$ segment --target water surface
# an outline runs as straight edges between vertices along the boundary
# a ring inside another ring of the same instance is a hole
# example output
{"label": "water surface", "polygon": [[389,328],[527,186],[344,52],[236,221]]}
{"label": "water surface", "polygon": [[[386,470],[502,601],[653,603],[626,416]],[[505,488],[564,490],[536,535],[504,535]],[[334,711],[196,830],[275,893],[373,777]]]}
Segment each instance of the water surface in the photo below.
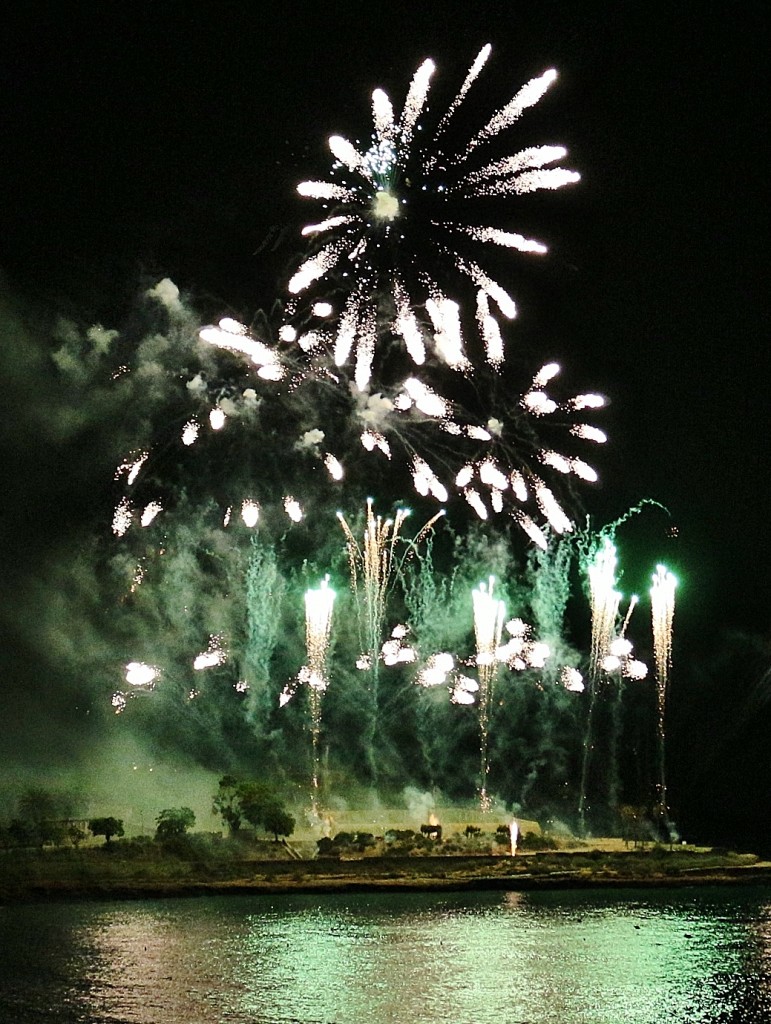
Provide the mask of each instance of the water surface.
{"label": "water surface", "polygon": [[771,888],[714,887],[692,889],[518,893],[238,896],[116,902],[43,904],[0,908],[0,1020],[15,1024],[349,1024],[399,1022],[474,1024],[760,1024],[771,1020]]}

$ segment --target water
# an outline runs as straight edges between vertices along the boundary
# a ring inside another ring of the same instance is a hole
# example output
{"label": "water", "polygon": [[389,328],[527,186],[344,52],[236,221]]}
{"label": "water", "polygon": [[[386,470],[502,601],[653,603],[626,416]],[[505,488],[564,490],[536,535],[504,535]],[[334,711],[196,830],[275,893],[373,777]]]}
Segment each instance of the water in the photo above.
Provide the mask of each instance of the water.
{"label": "water", "polygon": [[756,1024],[771,1021],[771,888],[698,888],[698,889],[512,893],[228,897],[14,906],[0,908],[0,1021],[21,1024],[382,1024],[389,1022],[473,1024]]}

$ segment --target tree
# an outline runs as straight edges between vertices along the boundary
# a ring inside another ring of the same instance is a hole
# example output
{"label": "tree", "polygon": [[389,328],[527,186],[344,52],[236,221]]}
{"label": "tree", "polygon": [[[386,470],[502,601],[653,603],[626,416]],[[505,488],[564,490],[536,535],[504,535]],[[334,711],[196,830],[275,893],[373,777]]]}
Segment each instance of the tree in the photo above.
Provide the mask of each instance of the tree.
{"label": "tree", "polygon": [[74,823],[70,823],[66,829],[66,835],[73,847],[78,848],[81,842],[86,839],[86,832]]}
{"label": "tree", "polygon": [[287,812],[285,808],[277,802],[271,802],[263,808],[262,824],[266,831],[274,833],[274,841],[278,843],[279,835],[288,836],[293,833],[295,826],[295,820],[293,816]]}
{"label": "tree", "polygon": [[226,775],[220,780],[218,790],[213,799],[213,812],[220,815],[232,834],[238,831],[244,823],[273,833],[277,842],[279,835],[290,835],[295,829],[295,820],[287,811],[270,786],[262,782],[248,781],[239,781],[232,776]]}
{"label": "tree", "polygon": [[220,779],[218,790],[213,799],[212,813],[220,815],[232,835],[240,829],[243,819],[239,797],[239,783],[232,775],[225,775]]}
{"label": "tree", "polygon": [[156,818],[157,825],[155,838],[162,841],[170,838],[185,835],[188,829],[194,826],[196,819],[195,813],[188,807],[163,809]]}
{"label": "tree", "polygon": [[271,790],[265,784],[257,782],[242,782],[238,788],[238,797],[243,819],[255,828],[264,825],[264,818],[266,810],[272,804],[276,804],[277,802]]}
{"label": "tree", "polygon": [[33,787],[26,790],[19,798],[17,804],[17,819],[18,825],[16,831],[21,841],[19,845],[42,846],[47,843],[59,844],[64,839],[66,830],[62,820],[70,813],[70,800],[65,795]]}
{"label": "tree", "polygon": [[124,835],[124,825],[122,820],[114,817],[101,817],[90,820],[88,824],[89,829],[94,836],[105,836],[105,845],[108,845],[114,835],[120,837]]}

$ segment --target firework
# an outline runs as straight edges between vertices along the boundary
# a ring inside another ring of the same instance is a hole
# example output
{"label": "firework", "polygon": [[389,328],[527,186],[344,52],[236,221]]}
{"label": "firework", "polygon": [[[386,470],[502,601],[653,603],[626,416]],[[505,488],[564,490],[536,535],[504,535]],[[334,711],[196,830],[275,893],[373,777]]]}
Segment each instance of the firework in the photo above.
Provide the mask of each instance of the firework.
{"label": "firework", "polygon": [[488,744],[490,716],[494,685],[505,612],[504,603],[493,597],[494,577],[490,576],[487,584],[481,583],[472,593],[475,637],[476,641],[476,661],[479,686],[480,773],[479,791],[480,803],[483,810],[489,810],[491,803],[487,788],[489,769]]}
{"label": "firework", "polygon": [[[560,450],[572,438],[599,445],[606,441],[605,433],[582,418],[606,404],[602,395],[586,393],[556,397],[549,390],[561,371],[558,363],[545,363],[518,396],[489,377],[489,392],[481,397],[474,388],[474,403],[482,397],[489,407],[484,417],[470,415],[459,402],[441,394],[441,379],[431,384],[414,373],[372,392],[350,391],[339,371],[333,372],[324,353],[315,353],[305,364],[296,363],[291,370],[294,395],[302,388],[337,392],[333,408],[345,416],[301,433],[293,447],[322,461],[333,483],[342,481],[359,453],[366,452],[375,463],[402,461],[418,494],[444,504],[455,494],[484,521],[504,511],[542,550],[548,546],[548,533],[538,519],[557,535],[571,532],[574,526],[546,476],[573,477],[591,483],[598,479],[593,467],[572,452]],[[359,444],[342,452],[325,451],[327,437],[351,436],[357,433]],[[131,523],[131,505],[116,510],[115,530],[127,531]],[[296,522],[301,514],[297,505],[284,499],[285,512]],[[212,344],[218,344],[221,333],[213,328],[201,333]],[[248,331],[241,324],[240,349],[247,349]],[[250,498],[251,518],[256,520],[256,502]]]}
{"label": "firework", "polygon": [[[376,678],[376,668],[379,658],[387,595],[402,561],[398,556],[399,542],[406,541],[408,556],[429,532],[443,513],[437,514],[427,522],[413,539],[405,541],[400,532],[409,515],[409,510],[398,509],[393,519],[374,516],[372,499],[367,499],[366,516],[363,538],[360,545],[343,514],[338,511],[338,519],[345,535],[353,591],[358,599],[361,641],[364,655]],[[397,627],[392,637],[398,638],[401,627]]]}
{"label": "firework", "polygon": [[[252,329],[230,317],[191,333],[190,351],[159,369],[176,388],[175,420],[162,445],[138,438],[114,474],[126,492],[114,512],[113,533],[142,545],[142,575],[152,545],[162,554],[172,531],[173,494],[156,495],[163,452],[173,448],[198,464],[213,450],[229,479],[206,493],[222,493],[213,518],[231,531],[222,541],[264,543],[278,518],[305,538],[319,489],[345,489],[365,462],[369,479],[400,472],[420,496],[444,504],[454,498],[482,520],[506,514],[541,550],[574,527],[557,481],[595,482],[597,473],[581,454],[585,443],[604,444],[605,434],[592,420],[604,397],[563,389],[557,362],[529,365],[515,382],[504,327],[518,312],[493,263],[509,250],[529,260],[547,253],[543,242],[515,231],[504,205],[526,193],[556,189],[579,179],[561,165],[566,150],[556,145],[533,145],[512,154],[507,132],[551,87],[557,74],[549,70],[517,90],[510,101],[470,128],[469,97],[491,54],[489,45],[480,52],[447,110],[432,122],[427,102],[436,67],[428,60],[416,71],[400,113],[381,89],[372,94],[373,136],[364,146],[335,135],[328,141],[335,165],[325,180],[302,182],[297,192],[325,208],[302,232],[310,247],[287,284],[291,298],[272,327],[264,317]],[[368,675],[360,692],[367,723],[362,738],[376,780],[374,757],[378,727],[388,728],[384,666],[411,665],[420,686],[444,686],[452,704],[477,705],[480,737],[479,795],[483,808],[490,807],[488,739],[495,687],[503,665],[514,671],[542,668],[550,652],[520,618],[505,623],[505,605],[493,596],[494,578],[472,591],[475,653],[419,655],[420,629],[413,645],[404,626],[386,629],[387,600],[404,561],[437,517],[411,540],[403,538],[406,510],[381,519],[368,500],[363,535],[339,515],[347,547],[359,628],[358,665]],[[192,663],[196,671],[230,662],[229,674],[248,709],[259,710],[274,672],[277,620],[276,566],[254,556],[247,579],[247,641],[226,623],[235,648],[227,653],[218,633]],[[281,705],[307,683],[312,737],[312,802],[316,809],[320,787],[319,747],[334,595],[327,582],[304,595],[307,662],[278,699]],[[622,670],[632,661],[624,651],[610,650],[618,607],[602,606],[602,569],[598,567],[597,594],[593,585],[591,680],[613,671],[606,659],[616,657]],[[563,687],[578,692],[585,685],[577,669],[563,669]],[[223,623],[217,616],[191,630],[192,644]],[[427,651],[455,643],[436,631],[425,640]],[[222,555],[215,538],[206,551],[207,565]],[[233,458],[223,457],[239,434],[247,436]],[[135,605],[145,600],[153,578],[150,570]]]}
{"label": "firework", "polygon": [[665,754],[665,711],[672,650],[672,632],[675,602],[676,578],[662,565],[658,565],[656,572],[652,578],[652,586],[650,592],[657,695],[657,732],[659,752],[659,775],[656,789],[658,810],[662,822],[668,825],[668,813],[666,787]]}
{"label": "firework", "polygon": [[[393,519],[374,516],[372,500],[368,498],[363,538],[360,544],[343,514],[338,511],[338,519],[345,535],[353,592],[356,598],[360,639],[362,652],[357,664],[359,668],[369,672],[370,740],[376,732],[379,709],[379,660],[415,660],[403,651],[399,626],[386,649],[382,642],[387,596],[404,558],[416,550],[418,544],[430,531],[443,513],[433,516],[407,544],[406,554],[400,558],[398,552],[400,542],[405,541],[400,533],[409,514],[408,510],[398,508]],[[374,775],[374,762],[371,766]]]}
{"label": "firework", "polygon": [[331,629],[335,592],[328,587],[328,576],[322,582],[319,588],[308,590],[305,595],[307,664],[301,671],[299,679],[308,685],[311,714],[312,752],[312,811],[318,812],[318,799],[320,784],[320,773],[319,742],[321,723],[321,702],[323,694],[327,688],[326,661]]}
{"label": "firework", "polygon": [[[433,268],[440,267],[459,285],[472,285],[477,323],[487,362],[496,367],[504,358],[498,315],[510,320],[517,314],[513,298],[478,262],[489,245],[530,254],[545,254],[546,245],[517,233],[469,221],[468,203],[494,207],[496,197],[511,197],[543,189],[554,189],[580,179],[576,172],[553,166],[567,154],[561,146],[532,146],[502,159],[485,159],[485,148],[543,96],[557,76],[552,69],[527,83],[473,135],[457,144],[450,141],[449,126],[491,53],[489,44],[480,51],[457,95],[433,132],[422,124],[435,65],[428,59],[416,71],[399,117],[385,91],[376,88],[372,97],[374,131],[364,147],[335,134],[327,140],[334,160],[330,179],[303,181],[296,189],[301,196],[324,203],[326,214],[319,222],[307,225],[302,233],[316,241],[317,248],[298,268],[287,285],[292,296],[310,295],[317,283],[344,276],[351,284],[332,339],[338,367],[354,357],[356,384],[363,390],[370,382],[377,339],[376,325],[384,310],[389,312],[392,331],[415,366],[424,364],[428,348],[449,367],[466,372],[470,367],[458,306]],[[429,323],[422,324],[417,311],[425,309]],[[313,317],[310,330],[317,331]]]}
{"label": "firework", "polygon": [[593,678],[598,680],[602,667],[602,663],[609,650],[611,641],[616,624],[621,596],[615,588],[616,584],[617,553],[614,545],[608,538],[604,538],[588,567],[587,574],[589,584],[592,624],[590,663],[590,671]]}
{"label": "firework", "polygon": [[579,829],[584,833],[586,825],[585,816],[589,765],[594,744],[594,717],[604,658],[608,656],[610,643],[615,629],[621,595],[615,588],[617,560],[616,548],[608,538],[604,537],[600,545],[595,551],[586,570],[588,579],[592,621],[589,682],[589,703],[583,752],[579,791],[578,810]]}

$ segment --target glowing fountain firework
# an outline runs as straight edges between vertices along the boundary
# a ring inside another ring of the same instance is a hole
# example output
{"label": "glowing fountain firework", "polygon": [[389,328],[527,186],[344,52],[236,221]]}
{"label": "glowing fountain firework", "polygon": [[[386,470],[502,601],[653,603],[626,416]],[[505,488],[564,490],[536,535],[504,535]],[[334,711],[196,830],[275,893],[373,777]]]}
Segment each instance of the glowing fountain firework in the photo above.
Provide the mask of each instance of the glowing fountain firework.
{"label": "glowing fountain firework", "polygon": [[591,640],[589,686],[589,705],[583,751],[578,806],[578,819],[581,832],[586,830],[586,802],[589,765],[595,740],[594,731],[594,721],[595,709],[601,677],[603,661],[608,654],[611,640],[615,630],[621,596],[616,589],[616,577],[617,559],[616,548],[608,538],[604,537],[591,559],[586,570],[588,579],[591,610]]}
{"label": "glowing fountain firework", "polygon": [[618,764],[618,751],[621,728],[621,719],[623,688],[624,680],[640,681],[646,678],[648,673],[647,665],[633,656],[633,644],[624,634],[633,610],[637,603],[637,597],[633,595],[619,635],[611,640],[600,666],[602,671],[615,691],[613,695],[608,753],[608,765],[606,773],[608,784],[608,805],[614,812],[618,812],[620,800],[620,782]]}
{"label": "glowing fountain firework", "polygon": [[[370,742],[376,733],[379,708],[379,663],[382,651],[383,629],[387,597],[400,563],[397,553],[402,528],[410,512],[404,509],[397,510],[393,519],[384,519],[373,514],[373,502],[368,498],[363,540],[360,545],[343,514],[338,511],[338,518],[346,539],[353,592],[357,599],[362,655],[357,663],[358,667],[369,672],[370,686]],[[425,524],[414,539],[408,541],[408,554],[413,551],[443,513],[439,513]],[[371,769],[374,777],[375,767],[373,762]]]}
{"label": "glowing fountain firework", "polygon": [[504,603],[493,597],[494,579],[491,575],[487,584],[482,583],[472,592],[477,671],[479,684],[478,707],[480,738],[480,766],[479,797],[482,810],[489,810],[491,803],[487,787],[489,771],[488,738],[492,700],[505,612]]}
{"label": "glowing fountain firework", "polygon": [[516,856],[519,834],[519,827],[517,821],[513,819],[509,824],[510,846],[510,852],[512,857]]}
{"label": "glowing fountain firework", "polygon": [[321,701],[327,686],[326,663],[332,620],[335,592],[329,587],[327,577],[318,589],[310,589],[305,593],[307,665],[301,670],[300,681],[307,683],[311,716],[312,752],[311,804],[313,813],[317,815],[320,784],[320,768],[319,745],[321,722]]}
{"label": "glowing fountain firework", "polygon": [[652,580],[653,584],[650,591],[657,694],[657,732],[659,752],[659,774],[656,788],[658,813],[663,825],[669,829],[669,820],[667,800],[665,759],[665,715],[667,691],[672,655],[672,634],[675,600],[676,577],[662,565],[658,565]]}

